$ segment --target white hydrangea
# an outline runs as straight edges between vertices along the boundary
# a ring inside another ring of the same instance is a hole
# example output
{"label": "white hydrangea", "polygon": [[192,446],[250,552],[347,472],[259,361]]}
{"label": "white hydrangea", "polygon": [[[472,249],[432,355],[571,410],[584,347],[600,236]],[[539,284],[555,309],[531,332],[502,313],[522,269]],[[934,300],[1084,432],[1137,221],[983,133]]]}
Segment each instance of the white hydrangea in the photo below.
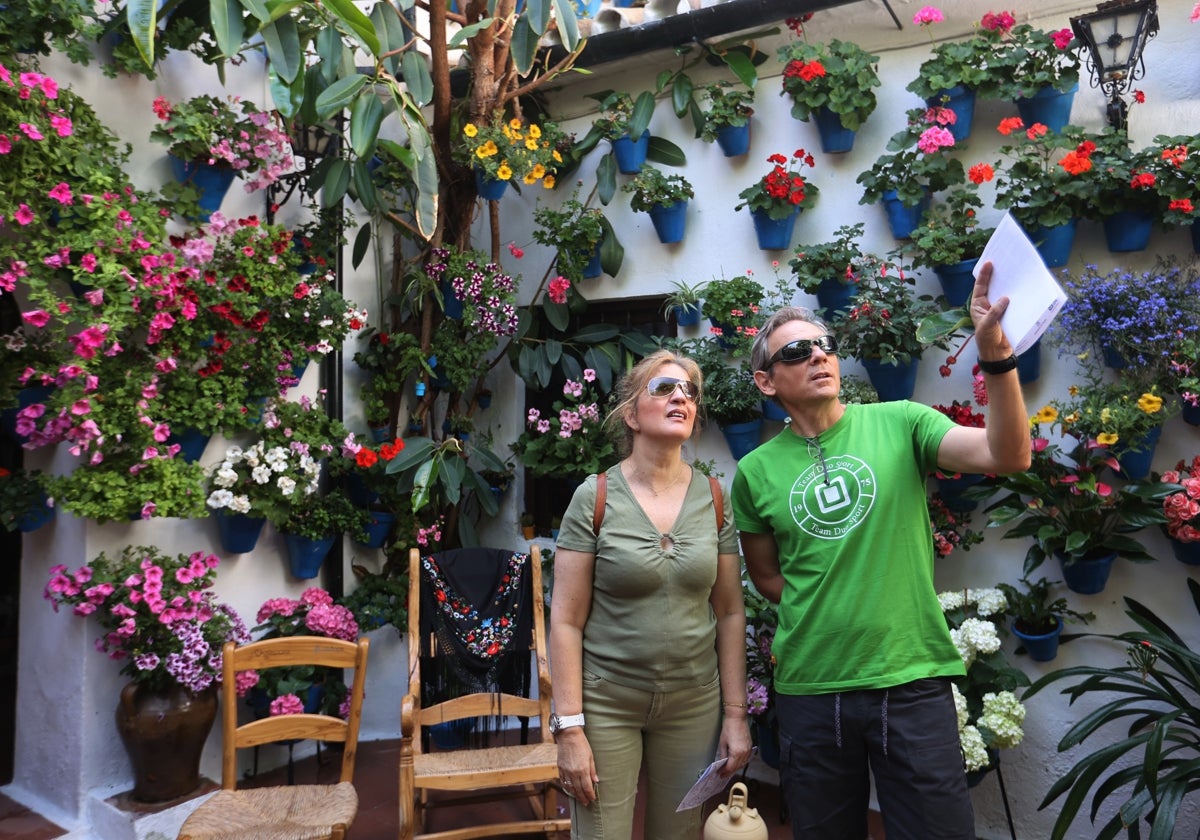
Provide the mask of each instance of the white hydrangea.
{"label": "white hydrangea", "polygon": [[978,722],[980,726],[985,727],[993,733],[993,745],[998,748],[1011,748],[1020,743],[1023,738],[1022,726],[1025,716],[1025,708],[1011,691],[984,694],[984,711]]}
{"label": "white hydrangea", "polygon": [[966,726],[960,729],[960,742],[964,756],[965,769],[969,771],[980,770],[990,765],[986,747],[981,734],[974,726]]}
{"label": "white hydrangea", "polygon": [[968,722],[968,706],[967,701],[963,694],[958,689],[957,685],[952,683],[952,692],[955,706],[958,728],[961,730]]}
{"label": "white hydrangea", "polygon": [[953,628],[949,630],[951,639],[957,650],[966,668],[969,669],[975,660],[976,654],[975,649],[964,636],[963,632],[958,628]]}
{"label": "white hydrangea", "polygon": [[978,654],[991,654],[1000,649],[1001,642],[994,624],[990,621],[972,618],[968,618],[963,621],[959,629],[963,638]]}
{"label": "white hydrangea", "polygon": [[962,592],[957,590],[938,593],[937,597],[943,613],[956,609],[961,608],[964,604],[964,596]]}
{"label": "white hydrangea", "polygon": [[986,588],[984,589],[970,590],[969,597],[975,603],[977,613],[982,617],[1004,614],[1008,608],[1008,602],[1003,592],[996,588]]}

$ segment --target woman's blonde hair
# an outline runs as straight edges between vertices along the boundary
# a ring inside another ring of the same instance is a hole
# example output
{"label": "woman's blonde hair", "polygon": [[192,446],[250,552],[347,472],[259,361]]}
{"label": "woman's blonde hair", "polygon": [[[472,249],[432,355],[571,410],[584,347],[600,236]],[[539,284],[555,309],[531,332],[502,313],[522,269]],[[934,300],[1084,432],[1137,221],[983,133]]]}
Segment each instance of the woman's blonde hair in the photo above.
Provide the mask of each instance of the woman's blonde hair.
{"label": "woman's blonde hair", "polygon": [[[698,409],[703,392],[703,374],[699,365],[691,358],[663,349],[648,355],[631,368],[618,382],[614,391],[615,404],[606,417],[605,424],[616,439],[620,457],[627,457],[633,449],[634,431],[625,420],[636,413],[636,401],[660,368],[668,364],[676,364],[684,369],[689,380],[693,382],[701,392],[697,400]],[[699,422],[693,427],[693,438],[699,433]]]}

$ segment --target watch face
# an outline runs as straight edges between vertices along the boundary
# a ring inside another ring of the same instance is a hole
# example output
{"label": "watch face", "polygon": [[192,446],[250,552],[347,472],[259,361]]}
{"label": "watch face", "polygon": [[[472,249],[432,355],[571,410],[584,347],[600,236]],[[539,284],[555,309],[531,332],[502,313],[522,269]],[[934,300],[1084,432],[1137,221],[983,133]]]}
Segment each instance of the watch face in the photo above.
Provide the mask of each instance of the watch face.
{"label": "watch face", "polygon": [[549,719],[549,728],[552,734],[556,734],[560,730],[561,720],[557,714],[552,714]]}

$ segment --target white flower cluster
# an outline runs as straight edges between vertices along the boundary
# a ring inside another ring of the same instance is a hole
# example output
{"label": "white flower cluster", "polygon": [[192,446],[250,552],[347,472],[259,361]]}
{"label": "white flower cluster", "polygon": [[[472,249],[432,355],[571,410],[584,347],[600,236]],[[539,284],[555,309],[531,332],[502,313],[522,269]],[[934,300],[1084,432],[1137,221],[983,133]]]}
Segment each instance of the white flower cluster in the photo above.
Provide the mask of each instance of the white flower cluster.
{"label": "white flower cluster", "polygon": [[968,670],[979,654],[988,655],[1000,649],[1001,642],[994,624],[990,621],[968,617],[959,627],[950,629],[951,638]]}
{"label": "white flower cluster", "polygon": [[984,694],[984,711],[977,722],[978,726],[987,728],[993,735],[992,743],[995,748],[1011,748],[1020,743],[1024,735],[1022,726],[1025,718],[1026,709],[1011,691]]}
{"label": "white flower cluster", "polygon": [[957,686],[952,685],[953,696],[955,704],[961,745],[964,757],[964,766],[967,771],[979,770],[989,766],[990,761],[982,734],[969,720],[968,706],[966,698],[961,694]]}
{"label": "white flower cluster", "polygon": [[1008,607],[1007,599],[1001,589],[989,588],[947,591],[938,594],[939,603],[943,612],[959,609],[969,606],[974,606],[977,614],[981,616],[990,616],[1004,613]]}
{"label": "white flower cluster", "polygon": [[[247,514],[254,507],[251,495],[255,488],[271,485],[285,498],[290,498],[298,492],[306,496],[318,492],[321,471],[320,463],[311,457],[306,447],[297,447],[295,452],[284,446],[275,446],[267,449],[264,442],[260,441],[248,449],[232,446],[227,450],[225,459],[213,470],[212,481],[216,488],[208,495],[207,504],[212,509],[227,509],[234,513]],[[235,494],[234,489],[243,491]]]}

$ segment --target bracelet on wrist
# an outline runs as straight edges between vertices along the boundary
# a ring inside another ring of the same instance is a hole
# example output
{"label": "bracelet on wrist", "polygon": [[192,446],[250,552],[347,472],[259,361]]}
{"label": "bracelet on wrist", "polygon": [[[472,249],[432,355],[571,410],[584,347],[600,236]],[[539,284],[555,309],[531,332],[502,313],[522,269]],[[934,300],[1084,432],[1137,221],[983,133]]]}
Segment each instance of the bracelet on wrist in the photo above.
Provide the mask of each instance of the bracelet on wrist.
{"label": "bracelet on wrist", "polygon": [[746,709],[748,708],[748,704],[744,703],[723,702],[722,705],[725,707],[741,708]]}
{"label": "bracelet on wrist", "polygon": [[1008,357],[1000,360],[990,361],[979,359],[978,364],[983,373],[995,375],[1006,373],[1016,368],[1018,363],[1017,356],[1011,353]]}

